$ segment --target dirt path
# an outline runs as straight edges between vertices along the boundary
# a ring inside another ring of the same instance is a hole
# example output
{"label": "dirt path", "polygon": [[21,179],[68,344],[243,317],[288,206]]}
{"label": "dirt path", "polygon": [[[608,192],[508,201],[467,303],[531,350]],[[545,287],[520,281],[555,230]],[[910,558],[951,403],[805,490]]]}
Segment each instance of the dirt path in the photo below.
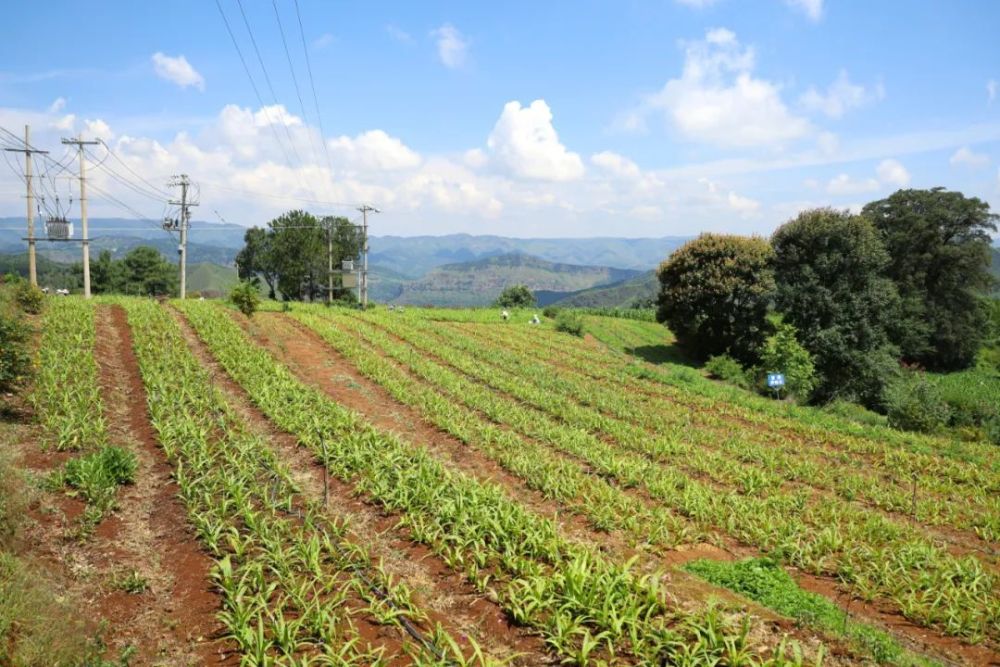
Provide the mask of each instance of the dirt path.
{"label": "dirt path", "polygon": [[226,664],[227,651],[233,648],[216,638],[222,630],[214,615],[221,609],[221,597],[212,589],[209,577],[211,559],[201,551],[193,533],[188,527],[185,508],[177,496],[179,489],[170,476],[172,469],[158,445],[147,411],[145,393],[132,344],[132,337],[124,310],[118,306],[99,306],[96,312],[96,352],[101,390],[112,443],[119,443],[135,453],[138,461],[135,483],[119,490],[119,509],[102,523],[95,537],[95,544],[106,556],[106,563],[120,577],[136,571],[149,585],[146,591],[136,594],[112,589],[99,603],[101,614],[111,622],[110,635],[115,643],[132,643],[138,647],[137,661],[143,664]]}
{"label": "dirt path", "polygon": [[[512,665],[541,665],[553,663],[540,638],[525,629],[512,624],[497,604],[478,592],[425,546],[409,539],[406,530],[396,526],[400,517],[388,514],[359,498],[352,487],[332,477],[327,477],[331,515],[347,517],[357,539],[396,581],[403,582],[413,590],[415,603],[430,616],[422,625],[428,635],[438,623],[464,647],[470,647],[466,637],[470,637],[498,659],[518,655]],[[215,385],[225,393],[227,401],[255,430],[266,435],[272,448],[289,467],[305,495],[314,500],[322,500],[324,491],[323,467],[308,450],[300,446],[296,437],[279,429],[256,408],[247,394],[223,369],[181,314],[175,311],[174,315],[190,348],[202,364],[212,372]]]}

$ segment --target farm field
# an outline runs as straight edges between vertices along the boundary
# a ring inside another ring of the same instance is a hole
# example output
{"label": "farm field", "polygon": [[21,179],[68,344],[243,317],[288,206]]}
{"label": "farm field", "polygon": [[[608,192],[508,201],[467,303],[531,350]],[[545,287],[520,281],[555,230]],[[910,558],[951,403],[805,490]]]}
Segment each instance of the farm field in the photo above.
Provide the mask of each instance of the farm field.
{"label": "farm field", "polygon": [[988,444],[909,434],[759,397],[708,380],[677,356],[668,331],[652,322],[586,315],[586,339],[527,323],[531,311],[516,311],[506,324],[491,310],[351,310],[296,303],[287,313],[274,306],[249,319],[217,301],[53,300],[38,320],[37,377],[25,396],[23,424],[4,424],[4,442],[22,475],[35,481],[25,538],[54,577],[65,582],[87,631],[100,634],[102,658],[134,664],[359,665],[705,665],[992,664],[1000,661],[1000,449]]}

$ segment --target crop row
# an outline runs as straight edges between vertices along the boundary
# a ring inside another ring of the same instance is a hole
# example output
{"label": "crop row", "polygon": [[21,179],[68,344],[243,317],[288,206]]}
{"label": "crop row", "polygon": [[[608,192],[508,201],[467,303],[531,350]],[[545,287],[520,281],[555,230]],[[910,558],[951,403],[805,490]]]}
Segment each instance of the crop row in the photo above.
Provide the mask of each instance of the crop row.
{"label": "crop row", "polygon": [[[750,622],[731,628],[713,613],[695,615],[670,609],[658,573],[640,576],[632,571],[632,563],[616,564],[591,549],[565,541],[553,523],[524,509],[495,484],[483,483],[443,465],[424,450],[378,430],[314,389],[303,384],[269,354],[255,345],[225,313],[211,304],[188,302],[182,308],[213,354],[270,419],[311,447],[333,474],[353,484],[357,490],[390,512],[401,514],[400,525],[408,528],[414,540],[424,543],[481,589],[494,597],[513,619],[536,629],[557,654],[578,664],[591,664],[597,654],[615,663],[668,664],[690,655],[694,664],[717,664],[724,653],[736,651],[738,664],[747,664],[753,652],[748,645]],[[781,650],[766,662],[782,664],[801,661]],[[323,450],[319,437],[336,445]]]}
{"label": "crop row", "polygon": [[[862,461],[844,460],[823,454],[782,434],[758,435],[753,429],[714,417],[709,411],[698,411],[696,423],[688,410],[679,409],[675,404],[653,398],[637,402],[619,387],[607,387],[572,371],[553,372],[552,368],[521,353],[509,351],[498,345],[485,346],[475,339],[442,332],[428,324],[416,321],[407,324],[408,341],[448,359],[459,370],[550,414],[596,434],[608,433],[626,447],[665,461],[684,461],[699,455],[710,471],[730,471],[745,492],[764,493],[790,481],[833,491],[846,501],[861,501],[888,512],[911,513],[915,499],[916,518],[924,522],[971,530],[989,542],[1000,539],[1000,498],[982,489],[952,484],[934,475],[922,474],[903,479],[876,474]],[[919,498],[913,498],[914,487],[920,490]]]}
{"label": "crop row", "polygon": [[901,432],[889,428],[865,426],[808,408],[763,399],[742,390],[706,380],[687,367],[671,367],[667,370],[602,353],[547,331],[527,332],[512,327],[509,332],[499,332],[490,327],[451,325],[470,336],[515,349],[561,370],[571,369],[592,379],[627,388],[634,393],[657,396],[693,410],[693,420],[711,415],[750,425],[767,435],[791,434],[817,450],[826,449],[845,460],[863,458],[869,465],[903,476],[930,473],[959,485],[994,493],[1000,491],[1000,456],[994,447],[973,443],[961,443]]}
{"label": "crop row", "polygon": [[[215,561],[212,578],[224,601],[219,617],[241,653],[243,665],[384,665],[399,658],[382,646],[363,645],[358,623],[374,623],[397,627],[402,635],[404,619],[425,617],[414,605],[407,587],[392,583],[357,540],[351,539],[348,522],[330,517],[317,503],[301,495],[287,468],[277,459],[263,437],[250,430],[218,390],[185,343],[177,325],[164,309],[149,301],[125,300],[153,426],[171,464],[192,524]],[[402,645],[414,664],[459,664],[462,653],[446,654],[455,644],[437,631],[433,646],[416,641]]]}
{"label": "crop row", "polygon": [[42,320],[42,334],[38,357],[38,369],[31,401],[45,431],[58,450],[71,450],[96,449],[107,443],[108,434],[98,382],[98,371],[94,353],[95,331],[95,307],[93,302],[76,299],[56,299],[51,301]]}
{"label": "crop row", "polygon": [[[881,594],[893,600],[908,617],[926,624],[938,624],[947,632],[976,640],[995,635],[1000,624],[1000,611],[996,603],[994,576],[974,557],[956,558],[940,547],[926,542],[911,529],[893,524],[878,516],[859,515],[855,508],[839,503],[811,503],[808,491],[774,492],[766,497],[749,496],[718,485],[707,484],[675,468],[650,461],[647,457],[616,449],[586,431],[555,422],[544,413],[508,399],[432,361],[413,347],[396,341],[354,318],[339,318],[345,326],[354,327],[360,335],[426,381],[442,388],[455,400],[488,416],[499,424],[509,424],[526,435],[580,458],[583,462],[627,487],[638,487],[708,529],[719,527],[739,540],[770,552],[813,573],[835,573],[868,599]],[[402,330],[406,324],[397,323],[394,328]]]}

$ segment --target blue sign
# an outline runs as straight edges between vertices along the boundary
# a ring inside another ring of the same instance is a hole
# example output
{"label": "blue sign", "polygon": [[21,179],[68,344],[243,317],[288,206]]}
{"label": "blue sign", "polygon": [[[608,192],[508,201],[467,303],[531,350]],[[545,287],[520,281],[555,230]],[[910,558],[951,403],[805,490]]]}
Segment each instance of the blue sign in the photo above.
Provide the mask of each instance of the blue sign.
{"label": "blue sign", "polygon": [[773,388],[779,388],[785,386],[785,377],[783,373],[769,373],[767,377],[767,381],[768,387]]}

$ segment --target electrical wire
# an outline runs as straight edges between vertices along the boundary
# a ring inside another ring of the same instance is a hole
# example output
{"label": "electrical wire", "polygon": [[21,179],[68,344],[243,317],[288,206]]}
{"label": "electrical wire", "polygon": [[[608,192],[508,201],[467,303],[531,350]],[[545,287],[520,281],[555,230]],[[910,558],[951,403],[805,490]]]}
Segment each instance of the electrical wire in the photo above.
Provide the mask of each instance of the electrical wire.
{"label": "electrical wire", "polygon": [[[272,4],[282,43],[288,64],[299,105],[303,118],[308,119],[294,68],[277,5],[277,0],[272,0]],[[307,127],[306,133],[309,140],[310,150],[314,164],[318,162],[318,156],[315,147],[315,142]]]}
{"label": "electrical wire", "polygon": [[330,176],[333,177],[333,170],[328,148],[319,105],[314,80],[308,49],[304,33],[304,29],[299,8],[298,0],[294,0],[297,20],[311,88],[320,134],[321,142]]}
{"label": "electrical wire", "polygon": [[[273,88],[272,84],[252,30],[247,17],[241,0],[236,0],[238,6],[253,47],[264,76],[265,81],[270,92],[275,105],[279,105],[278,99]],[[289,129],[288,124],[282,123],[285,133],[287,137],[293,154],[295,155],[296,163],[301,165],[302,161],[299,155]],[[265,106],[263,109],[270,121],[270,113]]]}
{"label": "electrical wire", "polygon": [[262,110],[268,118],[268,124],[289,168],[293,169],[290,158],[280,137],[274,125],[270,120],[270,116],[254,81],[249,68],[222,7],[219,0],[215,0],[216,5],[223,20],[228,33],[235,48],[248,78],[257,100]]}
{"label": "electrical wire", "polygon": [[152,191],[160,195],[164,199],[170,199],[170,194],[165,191],[160,189],[152,184],[136,172],[113,151],[103,139],[98,139],[112,157],[122,165],[128,171],[136,177]]}

